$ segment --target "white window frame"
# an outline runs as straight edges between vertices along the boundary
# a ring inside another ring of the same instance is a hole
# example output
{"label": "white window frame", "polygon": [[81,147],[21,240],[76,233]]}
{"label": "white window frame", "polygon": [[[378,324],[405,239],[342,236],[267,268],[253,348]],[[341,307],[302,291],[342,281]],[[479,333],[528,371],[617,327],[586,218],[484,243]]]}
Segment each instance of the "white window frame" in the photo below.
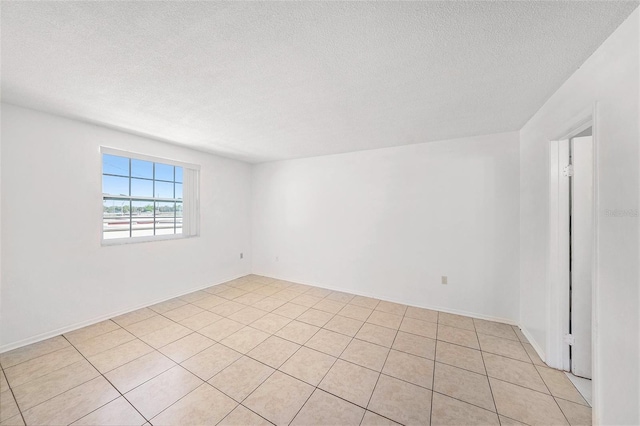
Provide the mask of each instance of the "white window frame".
{"label": "white window frame", "polygon": [[[103,208],[100,209],[100,240],[102,246],[109,246],[150,242],[155,241],[174,240],[198,237],[199,233],[200,212],[199,209],[199,185],[200,165],[189,163],[122,150],[104,146],[100,146],[100,176],[101,194],[100,204],[102,207],[105,196],[102,191],[103,161],[103,154],[112,155],[133,159],[176,166],[183,168],[183,225],[181,234],[176,234],[145,236],[122,238],[104,239],[103,217]],[[138,197],[144,199],[154,200],[156,197]]]}

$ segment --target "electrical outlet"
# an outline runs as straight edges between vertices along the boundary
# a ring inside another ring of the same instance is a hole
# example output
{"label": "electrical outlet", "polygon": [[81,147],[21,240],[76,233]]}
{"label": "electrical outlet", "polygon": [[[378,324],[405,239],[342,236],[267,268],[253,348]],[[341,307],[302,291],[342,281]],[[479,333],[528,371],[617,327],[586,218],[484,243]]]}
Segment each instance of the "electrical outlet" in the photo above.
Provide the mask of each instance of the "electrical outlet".
{"label": "electrical outlet", "polygon": [[446,276],[442,276],[441,279],[441,284],[446,285],[448,284],[448,277]]}
{"label": "electrical outlet", "polygon": [[240,253],[240,259],[243,259],[243,253]]}

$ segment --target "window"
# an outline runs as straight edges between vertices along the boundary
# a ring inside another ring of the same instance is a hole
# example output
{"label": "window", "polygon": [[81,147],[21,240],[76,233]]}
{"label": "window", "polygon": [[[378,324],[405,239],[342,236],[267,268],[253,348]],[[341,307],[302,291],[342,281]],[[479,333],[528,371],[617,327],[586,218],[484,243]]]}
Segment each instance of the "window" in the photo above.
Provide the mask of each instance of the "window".
{"label": "window", "polygon": [[176,238],[197,235],[198,203],[198,170],[197,166],[180,163],[108,149],[102,147],[102,163],[103,225],[102,238],[103,244],[144,241]]}

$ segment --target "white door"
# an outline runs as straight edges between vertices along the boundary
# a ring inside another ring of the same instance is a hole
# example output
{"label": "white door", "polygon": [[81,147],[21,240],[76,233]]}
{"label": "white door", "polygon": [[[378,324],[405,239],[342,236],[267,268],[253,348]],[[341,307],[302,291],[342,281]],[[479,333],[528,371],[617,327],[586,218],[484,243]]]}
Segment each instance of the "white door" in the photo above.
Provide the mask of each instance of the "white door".
{"label": "white door", "polygon": [[571,280],[570,296],[571,300],[570,331],[574,338],[574,343],[571,348],[571,371],[574,375],[591,379],[592,375],[592,272],[594,223],[593,218],[593,149],[592,136],[584,136],[571,138],[571,162],[573,166],[573,175],[571,181]]}

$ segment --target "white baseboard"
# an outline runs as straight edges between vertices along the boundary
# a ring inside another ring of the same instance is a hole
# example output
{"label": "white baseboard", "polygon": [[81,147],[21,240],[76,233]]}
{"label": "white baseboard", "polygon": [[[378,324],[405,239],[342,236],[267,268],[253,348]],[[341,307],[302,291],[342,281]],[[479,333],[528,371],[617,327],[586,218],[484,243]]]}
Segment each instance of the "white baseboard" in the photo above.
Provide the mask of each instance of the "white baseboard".
{"label": "white baseboard", "polygon": [[396,299],[383,298],[376,294],[365,292],[354,292],[353,290],[349,289],[333,287],[315,283],[308,283],[298,280],[293,280],[270,275],[265,275],[254,272],[253,274],[290,282],[298,283],[323,288],[328,290],[344,292],[361,296],[374,298],[414,307],[434,310],[442,312],[466,316],[474,318],[497,322],[518,326],[518,324],[515,320],[492,316],[471,312],[443,307],[432,305],[417,305],[409,303]]}
{"label": "white baseboard", "polygon": [[537,353],[541,360],[546,363],[546,357],[545,353],[529,332],[528,332],[526,328],[519,326],[520,329],[534,349]]}
{"label": "white baseboard", "polygon": [[25,339],[0,346],[0,353],[2,353],[51,338],[72,331],[112,318],[146,307],[147,307],[178,297],[200,290],[245,276],[246,274],[231,278],[215,283],[211,283],[184,291],[171,296],[153,300],[144,304],[109,313],[84,321],[66,326],[53,330]]}

